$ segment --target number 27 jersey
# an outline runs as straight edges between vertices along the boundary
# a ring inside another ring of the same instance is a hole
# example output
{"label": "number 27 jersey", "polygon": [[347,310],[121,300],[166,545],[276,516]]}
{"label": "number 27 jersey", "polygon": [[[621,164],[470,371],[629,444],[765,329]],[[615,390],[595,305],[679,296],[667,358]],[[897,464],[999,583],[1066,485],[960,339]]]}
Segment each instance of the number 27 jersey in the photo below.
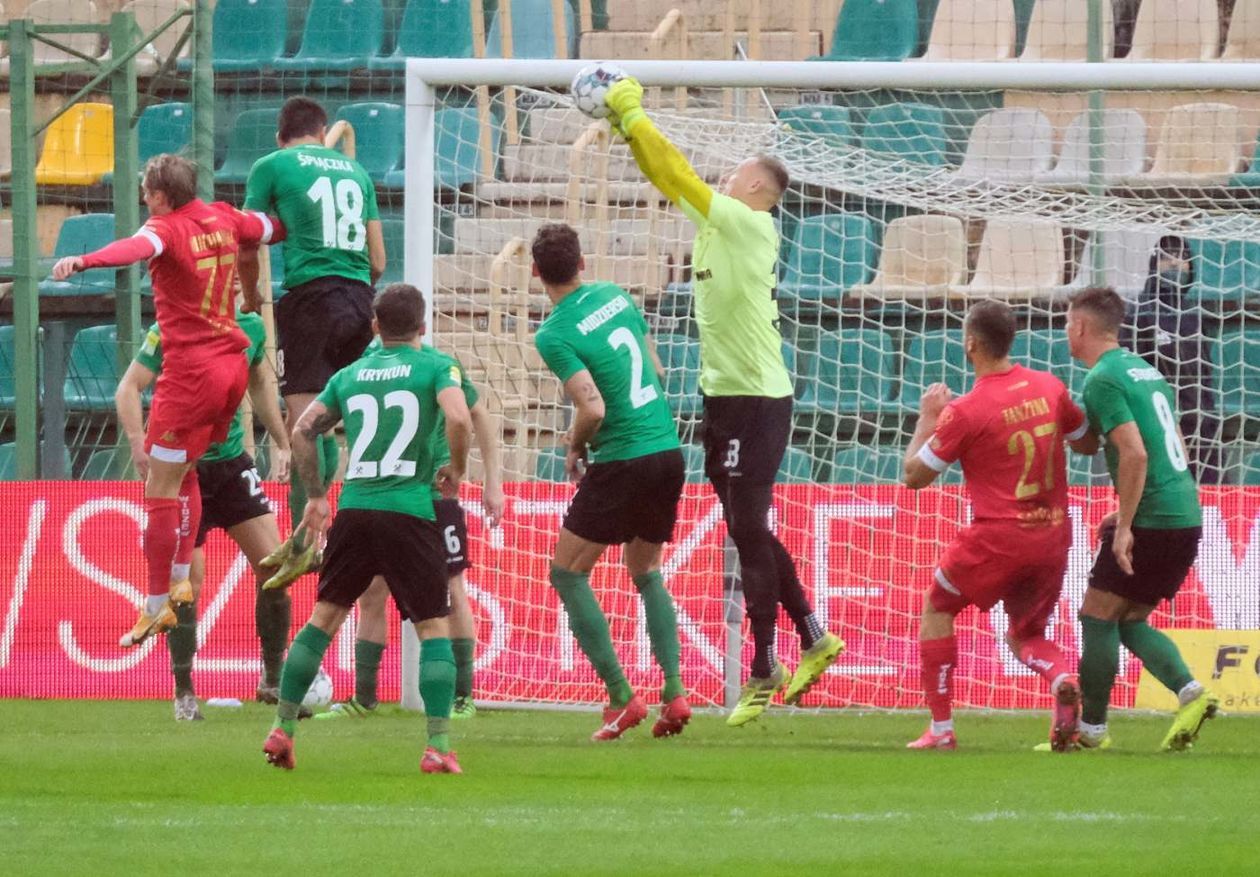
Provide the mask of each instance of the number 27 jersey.
{"label": "number 27 jersey", "polygon": [[461,387],[460,368],[448,357],[433,350],[397,345],[370,352],[333,376],[317,400],[344,421],[349,457],[338,507],[397,512],[431,520],[435,518],[430,487],[435,475],[432,434],[442,423],[437,395],[449,387]]}

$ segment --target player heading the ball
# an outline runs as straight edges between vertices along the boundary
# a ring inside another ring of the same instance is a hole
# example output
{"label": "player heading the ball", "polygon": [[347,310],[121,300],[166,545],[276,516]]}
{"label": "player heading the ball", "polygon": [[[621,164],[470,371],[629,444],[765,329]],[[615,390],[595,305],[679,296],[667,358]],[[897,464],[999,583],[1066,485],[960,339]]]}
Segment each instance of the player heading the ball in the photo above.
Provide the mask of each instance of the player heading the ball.
{"label": "player heading the ball", "polygon": [[[698,176],[681,152],[660,133],[642,108],[642,85],[629,76],[612,84],[606,95],[610,124],[625,138],[640,169],[697,226],[692,263],[692,282],[701,353],[700,387],[703,398],[705,469],[722,505],[726,524],[739,556],[746,607],[755,644],[750,676],[727,723],[736,727],[760,717],[775,694],[786,689],[784,702],[796,704],[843,651],[843,640],[821,628],[800,582],[790,555],[768,526],[774,482],[792,431],[793,384],[783,358],[775,291],[780,242],[771,213],[789,185],[788,173],[780,161],[767,155],[751,156],[728,173],[717,193]],[[781,604],[791,618],[801,639],[802,657],[794,675],[778,660],[775,644],[777,610]]]}

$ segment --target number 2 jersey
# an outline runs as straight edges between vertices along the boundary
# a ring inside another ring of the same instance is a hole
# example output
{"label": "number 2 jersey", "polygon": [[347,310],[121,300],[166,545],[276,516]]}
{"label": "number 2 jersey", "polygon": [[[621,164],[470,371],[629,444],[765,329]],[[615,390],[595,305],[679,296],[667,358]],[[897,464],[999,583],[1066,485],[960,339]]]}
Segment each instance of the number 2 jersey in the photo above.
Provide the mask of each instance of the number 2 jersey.
{"label": "number 2 jersey", "polygon": [[372,351],[334,375],[317,399],[331,412],[344,421],[349,457],[338,508],[389,511],[435,520],[431,487],[435,475],[433,431],[444,427],[437,395],[447,388],[461,388],[462,370],[450,358],[430,348],[417,349],[408,345],[395,345]]}
{"label": "number 2 jersey", "polygon": [[[1201,513],[1196,482],[1189,469],[1177,426],[1179,419],[1174,408],[1175,394],[1160,372],[1140,357],[1122,348],[1115,348],[1103,354],[1086,376],[1083,397],[1090,424],[1099,435],[1106,436],[1117,427],[1130,422],[1135,423],[1147,453],[1147,468],[1144,488],[1134,519],[1134,526],[1161,529],[1177,529],[1201,526]],[[1114,484],[1117,475],[1119,458],[1115,446],[1109,442],[1104,446],[1107,464]]]}
{"label": "number 2 jersey", "polygon": [[546,365],[563,382],[582,370],[588,370],[604,401],[605,417],[590,445],[589,461],[595,463],[632,459],[680,447],[676,425],[647,347],[647,324],[634,302],[620,287],[610,283],[583,284],[559,301],[537,331],[534,342]]}
{"label": "number 2 jersey", "polygon": [[334,149],[313,144],[282,148],[257,160],[251,169],[246,184],[245,209],[276,214],[288,230],[284,250],[284,288],[289,289],[323,277],[336,276],[371,284],[370,265],[366,239],[366,222],[379,219],[377,199],[371,178],[361,165]]}
{"label": "number 2 jersey", "polygon": [[1067,490],[1065,440],[1081,439],[1089,428],[1082,410],[1072,401],[1064,384],[1051,374],[1015,365],[1009,371],[987,375],[977,380],[972,390],[948,404],[940,415],[934,434],[918,453],[921,460],[938,472],[959,460],[969,489],[975,522],[1009,521],[1026,526],[1058,525],[1066,520]]}

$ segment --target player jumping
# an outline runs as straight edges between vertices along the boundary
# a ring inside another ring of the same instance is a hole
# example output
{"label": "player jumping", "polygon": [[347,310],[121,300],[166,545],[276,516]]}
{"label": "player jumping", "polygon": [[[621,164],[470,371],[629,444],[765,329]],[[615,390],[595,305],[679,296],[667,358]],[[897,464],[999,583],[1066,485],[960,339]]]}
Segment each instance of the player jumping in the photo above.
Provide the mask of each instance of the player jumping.
{"label": "player jumping", "polygon": [[1090,368],[1082,393],[1092,432],[1105,437],[1106,460],[1118,497],[1119,509],[1105,517],[1099,528],[1101,542],[1079,615],[1083,637],[1080,673],[1084,700],[1080,744],[1088,749],[1110,746],[1106,720],[1109,697],[1119,667],[1118,646],[1122,643],[1154,677],[1177,696],[1180,707],[1161,748],[1182,751],[1193,744],[1205,720],[1214,717],[1219,701],[1193,677],[1174,642],[1146,621],[1160,601],[1174,598],[1196,559],[1201,533],[1201,509],[1175,407],[1176,395],[1157,369],[1118,345],[1118,335],[1125,316],[1125,301],[1111,288],[1085,288],[1071,299],[1066,328],[1071,355]]}
{"label": "player jumping", "polygon": [[[294,468],[310,495],[301,522],[315,545],[325,529],[330,512],[316,447],[319,438],[343,420],[351,450],[337,516],[330,529],[320,574],[317,602],[307,625],[295,636],[283,668],[277,718],[263,749],[270,763],[290,770],[294,767],[293,738],[302,699],[319,670],[324,653],[354,604],[378,574],[384,578],[403,617],[413,623],[421,643],[420,690],[428,720],[428,744],[419,766],[424,773],[461,773],[461,769],[449,743],[449,725],[455,685],[455,664],[449,635],[446,560],[429,487],[436,480],[445,496],[454,497],[466,468],[471,421],[461,388],[461,372],[447,356],[421,348],[419,333],[425,314],[424,300],[415,286],[392,284],[375,297],[373,326],[384,347],[337,372],[300,418],[293,436]],[[435,472],[432,459],[432,435],[442,415],[451,461]]]}
{"label": "player jumping", "polygon": [[[371,324],[373,285],[385,269],[386,257],[374,185],[361,164],[325,144],[328,134],[326,113],[318,103],[302,96],[289,99],[280,110],[276,138],[279,149],[255,162],[246,183],[245,209],[277,214],[288,230],[283,254],[285,294],[275,307],[280,385],[290,429],[334,372],[357,360],[372,339]],[[281,550],[274,585],[288,584],[308,569],[317,550],[312,539],[302,544],[291,536]],[[243,311],[258,311],[262,302],[256,287],[257,264],[251,253],[242,264]],[[331,483],[338,467],[338,447],[334,435],[323,436],[317,446],[323,482]],[[305,502],[305,486],[296,478],[290,482],[289,505],[293,527],[301,519]]]}
{"label": "player jumping", "polygon": [[651,731],[657,738],[681,733],[692,715],[680,674],[680,649],[675,608],[661,572],[662,544],[671,540],[685,477],[685,465],[673,416],[664,393],[642,313],[621,288],[609,283],[582,283],[583,263],[578,234],[566,224],[545,224],[532,241],[533,270],[555,307],[537,330],[535,345],[548,367],[560,379],[576,410],[567,440],[566,473],[580,484],[563,521],[550,571],[550,581],[566,610],[571,631],[606,687],[610,702],[593,740],[614,740],[643,720],[649,709],[626,679],[612,643],[608,624],[589,584],[589,575],[608,545],[624,545],[625,566],[643,602],[651,648],[664,676],[660,714]]}
{"label": "player jumping", "polygon": [[53,267],[53,277],[59,281],[86,269],[125,266],[147,259],[153,285],[156,314],[166,350],[165,366],[157,382],[144,444],[148,470],[145,482],[146,525],[142,544],[148,567],[147,599],[133,628],[119,640],[125,648],[177,626],[175,606],[192,603],[196,597],[189,577],[195,540],[201,516],[201,499],[195,464],[212,443],[224,441],[246,388],[249,373],[243,353],[250,343],[236,322],[233,302],[238,255],[270,241],[276,226],[266,215],[238,211],[225,204],[207,205],[196,197],[196,166],[181,157],[164,153],[149,160],[144,171],[143,195],[151,216],[135,235],[88,254],[63,258]]}
{"label": "player jumping", "polygon": [[[201,720],[190,671],[196,651],[197,602],[205,576],[204,543],[210,530],[221,526],[248,558],[260,585],[267,575],[260,562],[280,545],[276,521],[252,457],[244,449],[243,409],[238,409],[224,442],[212,444],[197,464],[197,477],[202,499],[202,516],[195,540],[190,575],[194,601],[174,607],[178,625],[168,633],[168,644],[175,683],[175,720]],[[278,404],[274,375],[264,352],[265,330],[259,315],[237,313],[237,321],[251,343],[244,356],[249,364],[249,389],[255,412],[275,443],[272,476],[283,483],[289,476],[289,439]],[[150,328],[142,347],[120,381],[114,397],[119,423],[129,439],[133,466],[143,479],[147,473],[142,395],[162,371],[163,348],[157,323]],[[272,703],[277,702],[280,671],[288,641],[292,605],[287,591],[258,589],[254,618],[261,646],[263,673],[255,692],[256,700]]]}
{"label": "player jumping", "polygon": [[963,346],[977,376],[972,390],[955,400],[945,384],[933,384],[922,395],[920,414],[905,460],[904,484],[911,489],[925,488],[954,461],[960,462],[971,496],[974,518],[946,550],[934,573],[934,583],[925,597],[920,633],[922,680],[932,718],[930,727],[908,749],[956,749],[952,715],[952,679],[957,660],[954,619],[968,605],[987,611],[1001,599],[1010,622],[1006,640],[1014,656],[1048,682],[1056,701],[1049,743],[1058,752],[1075,747],[1080,710],[1080,685],[1060,647],[1044,637],[1045,626],[1058,603],[1072,539],[1067,514],[1067,482],[1064,443],[1090,454],[1097,448],[1083,414],[1057,376],[1011,364],[1008,354],[1017,329],[1011,309],[1001,302],[987,301],[971,306],[965,322]]}

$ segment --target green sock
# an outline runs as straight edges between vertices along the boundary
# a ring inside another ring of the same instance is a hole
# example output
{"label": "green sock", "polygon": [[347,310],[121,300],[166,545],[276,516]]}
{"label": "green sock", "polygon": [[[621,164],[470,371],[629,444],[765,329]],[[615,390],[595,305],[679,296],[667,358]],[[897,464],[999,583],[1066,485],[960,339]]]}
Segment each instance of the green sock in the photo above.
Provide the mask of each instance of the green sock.
{"label": "green sock", "polygon": [[260,642],[263,665],[263,684],[267,686],[278,686],[287,646],[291,619],[291,600],[287,589],[261,590],[261,579],[256,596],[255,615],[256,631]]}
{"label": "green sock", "polygon": [[194,691],[191,675],[193,661],[197,647],[196,636],[197,611],[195,602],[191,604],[184,604],[174,607],[178,625],[167,634],[167,642],[175,684],[175,696],[192,695]]}
{"label": "green sock", "polygon": [[360,704],[367,707],[375,707],[378,702],[377,687],[379,668],[386,645],[363,639],[357,639],[355,645],[355,700]]}
{"label": "green sock", "polygon": [[642,600],[645,612],[647,629],[654,657],[662,670],[665,682],[662,694],[663,703],[686,694],[680,675],[680,646],[674,602],[664,586],[664,577],[658,569],[633,578],[633,582]]}
{"label": "green sock", "polygon": [[307,500],[307,493],[300,477],[294,472],[289,481],[288,504],[291,517],[290,532],[294,530],[302,521]]}
{"label": "green sock", "polygon": [[471,638],[455,638],[451,640],[456,670],[455,693],[456,697],[468,698],[472,696],[475,646],[475,640]]}
{"label": "green sock", "polygon": [[329,635],[309,622],[295,636],[283,666],[280,684],[280,701],[275,726],[283,728],[291,737],[295,734],[297,722],[297,713],[303,699],[317,674],[323,657],[331,641]]}
{"label": "green sock", "polygon": [[318,446],[320,464],[321,480],[324,485],[330,485],[335,479],[339,463],[339,445],[334,435],[323,435]]}
{"label": "green sock", "polygon": [[1194,679],[1177,647],[1169,637],[1143,620],[1119,623],[1119,637],[1124,646],[1141,660],[1145,668],[1162,684],[1173,693],[1178,693]]}
{"label": "green sock", "polygon": [[449,726],[455,690],[456,670],[451,640],[447,638],[433,638],[421,641],[419,685],[427,720],[428,745],[443,753],[450,751]]}
{"label": "green sock", "polygon": [[633,697],[633,692],[624,675],[612,643],[607,621],[590,587],[588,575],[551,566],[550,582],[560,597],[568,616],[569,626],[583,652],[590,661],[606,687],[613,707],[622,707]]}
{"label": "green sock", "polygon": [[1101,724],[1106,721],[1109,698],[1119,666],[1118,650],[1120,638],[1118,624],[1082,614],[1078,617],[1082,626],[1083,642],[1079,666],[1082,695],[1082,721],[1091,724]]}

